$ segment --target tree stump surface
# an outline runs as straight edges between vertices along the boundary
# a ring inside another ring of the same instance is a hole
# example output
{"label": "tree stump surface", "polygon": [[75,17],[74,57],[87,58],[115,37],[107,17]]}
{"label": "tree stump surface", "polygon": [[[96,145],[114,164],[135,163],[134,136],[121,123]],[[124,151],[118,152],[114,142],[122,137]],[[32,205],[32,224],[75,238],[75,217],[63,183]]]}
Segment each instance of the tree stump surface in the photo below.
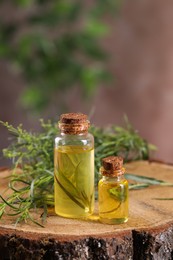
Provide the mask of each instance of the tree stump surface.
{"label": "tree stump surface", "polygon": [[[32,223],[14,225],[15,219],[5,216],[0,221],[0,259],[19,259],[23,260],[38,259],[81,259],[115,259],[119,260],[124,259],[145,260],[149,259],[160,260],[173,260],[173,200],[155,200],[155,198],[173,198],[173,187],[162,186],[150,186],[149,188],[138,190],[130,190],[130,201],[129,220],[127,223],[118,225],[108,225],[100,223],[98,219],[84,220],[61,218],[52,213],[48,218],[44,229]],[[155,162],[141,161],[126,164],[126,172],[152,177],[173,183],[173,166]],[[6,188],[7,180],[3,178],[9,174],[9,170],[4,170],[0,172],[1,183],[0,181],[0,192]],[[39,219],[41,213],[37,213]]]}

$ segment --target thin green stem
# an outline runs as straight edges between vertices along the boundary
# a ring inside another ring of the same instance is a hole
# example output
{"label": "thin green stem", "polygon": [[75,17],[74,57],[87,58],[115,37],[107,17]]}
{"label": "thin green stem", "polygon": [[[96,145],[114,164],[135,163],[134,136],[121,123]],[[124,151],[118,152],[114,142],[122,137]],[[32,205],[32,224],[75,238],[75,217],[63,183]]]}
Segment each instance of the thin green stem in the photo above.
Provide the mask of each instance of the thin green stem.
{"label": "thin green stem", "polygon": [[85,206],[80,202],[73,196],[72,196],[70,192],[66,190],[66,188],[61,184],[55,174],[55,178],[57,182],[57,183],[68,197],[80,207],[83,209],[85,209]]}

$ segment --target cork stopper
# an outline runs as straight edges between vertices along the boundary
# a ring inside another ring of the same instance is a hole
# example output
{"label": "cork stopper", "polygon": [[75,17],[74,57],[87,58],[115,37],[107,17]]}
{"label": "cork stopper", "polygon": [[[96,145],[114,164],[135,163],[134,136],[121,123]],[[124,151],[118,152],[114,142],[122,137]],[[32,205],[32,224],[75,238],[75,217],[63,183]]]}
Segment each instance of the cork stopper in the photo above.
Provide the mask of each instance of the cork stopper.
{"label": "cork stopper", "polygon": [[120,175],[124,173],[123,162],[123,158],[119,156],[108,156],[110,157],[103,158],[102,161],[102,166],[101,173],[106,176],[115,176]]}
{"label": "cork stopper", "polygon": [[66,113],[68,114],[63,114],[60,116],[59,127],[62,133],[69,134],[76,134],[87,133],[90,124],[87,118],[87,115],[80,113]]}
{"label": "cork stopper", "polygon": [[70,124],[76,124],[85,123],[87,120],[87,115],[80,113],[68,113],[66,114],[62,114],[60,117],[60,121],[61,123]]}

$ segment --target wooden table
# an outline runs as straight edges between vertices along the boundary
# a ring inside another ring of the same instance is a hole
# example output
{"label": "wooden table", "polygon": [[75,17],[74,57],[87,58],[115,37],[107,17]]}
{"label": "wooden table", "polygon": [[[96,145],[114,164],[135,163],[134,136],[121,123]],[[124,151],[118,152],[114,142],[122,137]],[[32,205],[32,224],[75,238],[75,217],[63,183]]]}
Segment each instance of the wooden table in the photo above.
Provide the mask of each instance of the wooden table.
{"label": "wooden table", "polygon": [[[149,259],[160,260],[169,260],[173,259],[173,200],[156,200],[153,198],[162,197],[173,198],[173,187],[165,187],[155,186],[140,190],[134,190],[130,191],[130,214],[128,223],[117,225],[107,225],[100,223],[98,219],[92,219],[87,221],[67,219],[56,216],[52,213],[48,218],[44,229],[31,223],[27,224],[18,224],[16,228],[14,225],[14,220],[6,217],[0,221],[0,259],[20,259],[24,260],[43,259],[81,259],[115,259],[119,260],[124,259],[145,260]],[[153,177],[173,183],[173,166],[153,162],[151,163],[144,161],[130,163],[126,166],[127,172]],[[1,180],[0,189],[2,190],[7,183],[2,177],[8,174],[7,170],[1,173]]]}

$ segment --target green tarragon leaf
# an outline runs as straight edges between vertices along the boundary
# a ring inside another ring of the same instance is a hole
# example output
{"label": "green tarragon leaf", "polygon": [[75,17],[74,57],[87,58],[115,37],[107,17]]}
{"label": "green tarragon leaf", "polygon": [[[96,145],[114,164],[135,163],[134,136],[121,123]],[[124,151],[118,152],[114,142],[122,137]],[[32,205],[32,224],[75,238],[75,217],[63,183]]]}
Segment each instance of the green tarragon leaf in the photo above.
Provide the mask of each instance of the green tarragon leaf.
{"label": "green tarragon leaf", "polygon": [[125,189],[121,189],[123,188],[119,186],[120,187],[116,187],[109,189],[109,193],[113,199],[114,198],[116,200],[120,201],[118,202],[123,202],[125,201],[127,197],[127,193]]}

